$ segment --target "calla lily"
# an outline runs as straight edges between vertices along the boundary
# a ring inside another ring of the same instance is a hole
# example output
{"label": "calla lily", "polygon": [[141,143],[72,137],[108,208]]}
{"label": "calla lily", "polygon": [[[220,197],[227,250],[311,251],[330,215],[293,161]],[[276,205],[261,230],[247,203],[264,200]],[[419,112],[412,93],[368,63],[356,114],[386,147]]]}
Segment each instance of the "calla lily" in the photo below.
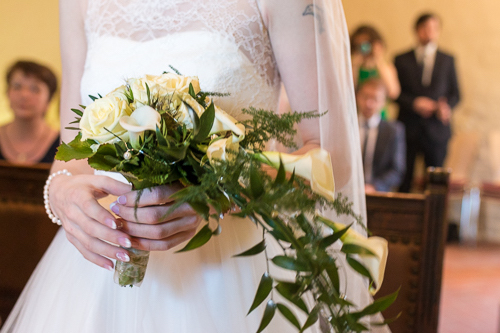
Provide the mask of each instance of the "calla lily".
{"label": "calla lily", "polygon": [[159,113],[153,108],[149,106],[143,106],[138,108],[129,116],[125,116],[120,119],[120,124],[124,129],[128,131],[129,137],[130,142],[135,149],[140,149],[139,138],[144,138],[144,132],[147,130],[156,130],[156,126],[160,126],[161,117]]}
{"label": "calla lily", "polygon": [[[369,272],[373,280],[374,285],[370,286],[370,291],[372,295],[378,292],[383,282],[384,276],[388,253],[388,243],[386,239],[375,236],[366,238],[351,228],[341,237],[341,241],[345,244],[352,244],[364,248],[373,253],[373,255],[367,254],[358,254],[358,259]],[[333,222],[333,230],[338,231],[345,228],[345,225]]]}
{"label": "calla lily", "polygon": [[223,111],[223,110],[216,106],[215,109],[215,117],[213,125],[210,134],[220,133],[226,131],[232,131],[236,135],[243,139],[245,132],[245,127],[241,124],[237,124],[237,120],[230,115]]}
{"label": "calla lily", "polygon": [[227,160],[231,158],[227,151],[238,151],[239,147],[239,141],[241,141],[238,137],[234,135],[228,138],[220,139],[212,143],[208,148],[206,153],[209,160],[211,163],[214,159],[223,160]]}
{"label": "calla lily", "polygon": [[278,168],[280,163],[280,157],[283,163],[285,171],[291,172],[295,170],[295,174],[300,176],[310,181],[311,189],[316,193],[331,201],[334,201],[334,192],[335,190],[333,172],[330,155],[326,150],[319,148],[313,149],[303,155],[296,155],[274,152],[265,151],[256,155],[262,162]]}

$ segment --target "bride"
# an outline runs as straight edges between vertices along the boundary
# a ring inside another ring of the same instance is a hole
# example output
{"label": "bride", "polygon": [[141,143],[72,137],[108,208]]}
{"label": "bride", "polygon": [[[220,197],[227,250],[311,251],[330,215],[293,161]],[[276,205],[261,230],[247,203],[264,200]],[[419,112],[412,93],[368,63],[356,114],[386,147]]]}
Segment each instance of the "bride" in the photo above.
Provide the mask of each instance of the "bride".
{"label": "bride", "polygon": [[[77,133],[63,129],[74,119],[70,108],[91,103],[88,95],[106,94],[129,78],[152,74],[159,75],[171,65],[185,75],[198,76],[203,90],[231,93],[229,97],[217,98],[216,103],[237,118],[241,109],[250,106],[271,110],[277,110],[281,81],[285,86],[292,110],[329,112],[321,118],[302,122],[299,128],[303,144],[298,154],[320,146],[331,153],[337,189],[353,202],[355,211],[365,213],[363,186],[347,32],[340,0],[60,0],[61,47],[63,72],[61,111],[62,141],[70,142]],[[206,332],[253,333],[259,326],[262,310],[246,315],[266,264],[264,257],[237,259],[230,256],[248,248],[261,238],[261,232],[250,222],[231,217],[223,219],[222,234],[197,250],[176,254],[171,249],[191,238],[201,221],[190,207],[181,207],[169,216],[163,216],[172,203],[168,197],[180,187],[164,185],[142,195],[137,212],[138,223],[133,214],[136,193],[128,185],[103,175],[95,175],[84,160],[66,163],[55,162],[52,171],[69,170],[52,177],[49,189],[50,208],[63,225],[36,269],[1,332],[93,333],[100,332],[140,333],[163,332],[188,333]],[[121,288],[113,282],[113,259],[128,260],[128,251],[108,243],[152,251],[148,271],[140,288]],[[348,299],[362,307],[369,300],[365,281],[345,268],[344,289]],[[294,332],[295,328],[277,316],[266,332]],[[109,207],[96,201],[109,194],[118,197]],[[124,219],[117,220],[107,209]],[[319,332],[319,328],[313,327],[310,332]]]}

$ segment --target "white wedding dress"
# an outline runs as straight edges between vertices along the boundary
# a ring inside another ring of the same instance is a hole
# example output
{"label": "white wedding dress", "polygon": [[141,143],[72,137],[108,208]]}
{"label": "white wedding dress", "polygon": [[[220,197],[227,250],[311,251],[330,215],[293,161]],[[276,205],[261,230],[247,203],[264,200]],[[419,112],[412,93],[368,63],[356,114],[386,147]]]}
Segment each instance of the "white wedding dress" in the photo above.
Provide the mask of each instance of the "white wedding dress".
{"label": "white wedding dress", "polygon": [[[267,266],[263,254],[247,258],[232,258],[233,255],[249,248],[261,240],[262,232],[252,222],[229,217],[222,221],[222,234],[199,249],[185,253],[163,252],[152,252],[144,281],[141,287],[123,288],[113,282],[113,274],[85,260],[66,238],[64,230],[60,230],[32,276],[0,333],[157,333],[253,333],[257,331],[263,311],[261,307],[246,317],[259,281]],[[198,75],[202,90],[229,93],[229,97],[217,98],[216,102],[220,107],[238,117],[242,108],[250,106],[276,111],[279,97],[280,79],[268,34],[257,3],[253,0],[195,1],[166,0],[146,1],[122,0],[89,0],[85,22],[88,49],[84,73],[81,83],[82,105],[90,104],[89,95],[104,94],[125,83],[125,79],[170,71],[169,64],[185,75]],[[277,314],[266,332],[296,332],[295,328]],[[309,332],[320,332],[316,327]],[[363,210],[363,204],[354,206]]]}

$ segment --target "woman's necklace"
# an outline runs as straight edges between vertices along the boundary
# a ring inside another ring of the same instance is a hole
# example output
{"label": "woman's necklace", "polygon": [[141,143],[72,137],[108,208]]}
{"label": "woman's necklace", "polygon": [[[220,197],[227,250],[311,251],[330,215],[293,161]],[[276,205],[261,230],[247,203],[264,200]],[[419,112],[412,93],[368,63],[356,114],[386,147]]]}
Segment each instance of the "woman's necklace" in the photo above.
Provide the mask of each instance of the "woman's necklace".
{"label": "woman's necklace", "polygon": [[13,156],[13,160],[20,163],[24,163],[31,160],[33,156],[38,152],[39,146],[42,142],[42,137],[44,133],[43,124],[41,129],[38,129],[38,132],[34,140],[32,140],[27,149],[20,150],[16,148],[15,139],[13,142],[9,137],[9,133],[8,129],[11,127],[5,127],[3,135],[6,144],[1,146],[5,150],[6,146],[11,156]]}

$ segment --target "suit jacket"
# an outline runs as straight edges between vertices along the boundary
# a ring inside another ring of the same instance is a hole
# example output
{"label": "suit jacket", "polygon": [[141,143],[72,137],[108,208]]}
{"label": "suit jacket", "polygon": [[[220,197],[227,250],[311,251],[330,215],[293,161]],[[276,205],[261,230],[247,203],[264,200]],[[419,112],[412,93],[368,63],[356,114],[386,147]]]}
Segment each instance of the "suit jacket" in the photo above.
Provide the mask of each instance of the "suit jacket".
{"label": "suit jacket", "polygon": [[437,51],[430,85],[426,87],[421,84],[422,79],[423,67],[417,63],[414,49],[400,55],[395,58],[395,64],[401,86],[401,93],[397,100],[400,109],[398,118],[406,127],[407,135],[412,133],[421,132],[434,142],[447,142],[452,133],[449,124],[445,125],[434,115],[429,118],[423,118],[413,110],[413,103],[415,99],[420,96],[425,96],[437,101],[441,97],[446,97],[449,105],[452,109],[459,103],[459,90],[454,60],[452,56],[442,52],[438,49]]}
{"label": "suit jacket", "polygon": [[372,184],[377,191],[390,191],[391,188],[399,186],[402,180],[406,170],[406,154],[405,131],[404,126],[399,122],[390,122],[382,120],[379,125],[372,166]]}

